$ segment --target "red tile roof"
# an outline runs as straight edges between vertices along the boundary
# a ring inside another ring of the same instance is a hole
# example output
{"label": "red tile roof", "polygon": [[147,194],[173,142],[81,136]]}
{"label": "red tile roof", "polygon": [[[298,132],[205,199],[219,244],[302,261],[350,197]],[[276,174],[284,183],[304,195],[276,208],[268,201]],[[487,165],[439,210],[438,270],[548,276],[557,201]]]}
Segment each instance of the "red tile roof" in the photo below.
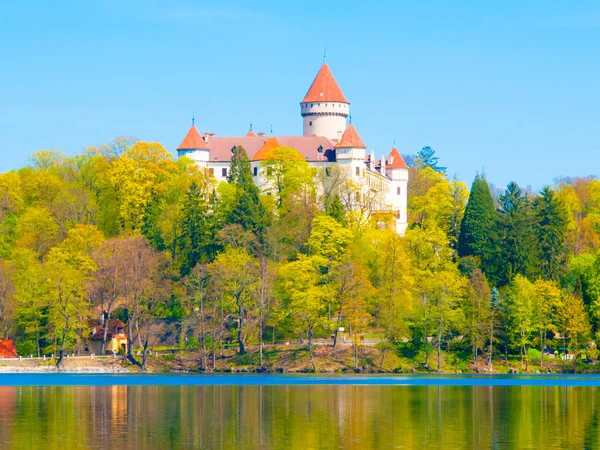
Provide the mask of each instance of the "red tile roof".
{"label": "red tile roof", "polygon": [[395,146],[394,146],[388,156],[386,163],[386,169],[408,169],[408,168],[405,162]]}
{"label": "red tile roof", "polygon": [[352,123],[350,123],[347,128],[344,132],[339,142],[337,143],[336,148],[366,148],[366,146],[361,139]]}
{"label": "red tile roof", "polygon": [[189,130],[187,134],[177,149],[178,150],[208,149],[207,144],[201,136],[194,124]]}
{"label": "red tile roof", "polygon": [[7,358],[16,358],[18,357],[17,353],[16,348],[12,340],[0,340],[0,357]]}
{"label": "red tile roof", "polygon": [[266,159],[269,151],[273,149],[277,148],[281,146],[276,138],[271,137],[266,141],[254,155],[252,158],[253,161],[262,161]]}
{"label": "red tile roof", "polygon": [[346,99],[341,90],[327,64],[324,63],[318,73],[301,103],[314,102],[328,101],[332,102],[349,103]]}
{"label": "red tile roof", "polygon": [[[121,320],[117,319],[109,319],[107,328],[108,330],[107,335],[107,339],[110,340],[115,335],[124,334],[124,330],[126,326]],[[102,340],[104,337],[104,329],[103,324],[98,324],[93,327],[92,331],[91,340]]]}
{"label": "red tile roof", "polygon": [[[335,162],[334,143],[325,137],[315,136],[277,136],[274,137],[281,146],[290,147],[295,149],[308,161],[316,162],[321,161]],[[254,160],[256,155],[259,150],[267,141],[270,138],[266,136],[260,136],[250,137],[246,136],[236,137],[227,137],[215,136],[210,139],[210,158],[209,162],[230,162],[232,154],[233,147],[242,146],[247,153],[250,160]]]}

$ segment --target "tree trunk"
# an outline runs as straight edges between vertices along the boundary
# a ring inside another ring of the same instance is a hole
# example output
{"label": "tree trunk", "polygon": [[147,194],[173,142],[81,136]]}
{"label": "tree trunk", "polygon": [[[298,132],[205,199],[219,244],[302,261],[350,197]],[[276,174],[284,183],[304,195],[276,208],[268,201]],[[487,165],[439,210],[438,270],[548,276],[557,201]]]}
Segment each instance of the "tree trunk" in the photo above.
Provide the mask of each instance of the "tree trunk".
{"label": "tree trunk", "polygon": [[127,357],[130,362],[135,365],[140,366],[140,363],[136,359],[133,354],[133,349],[134,339],[133,330],[135,318],[135,314],[131,315],[130,316],[128,311],[128,318],[127,316],[128,324],[127,322],[128,330],[128,340]]}
{"label": "tree trunk", "polygon": [[243,341],[243,307],[238,298],[238,303],[239,323],[238,332],[237,334],[238,338],[239,350],[239,354],[245,354],[245,347]]}
{"label": "tree trunk", "polygon": [[37,357],[39,358],[41,353],[40,352],[40,346],[39,331],[40,330],[36,329],[36,341]]}
{"label": "tree trunk", "polygon": [[146,337],[144,344],[142,359],[141,369],[142,371],[146,371],[147,369],[147,365],[148,345],[148,338]]}
{"label": "tree trunk", "polygon": [[104,329],[103,338],[101,345],[101,355],[105,355],[105,347],[107,338],[108,328],[108,324],[110,317],[110,312],[111,314],[110,307],[107,310],[106,315],[103,319],[103,325]]}
{"label": "tree trunk", "polygon": [[263,366],[263,316],[263,312],[261,307],[260,316],[260,327],[259,334],[260,332],[259,340],[260,350],[259,348],[260,354],[260,367],[262,370]]}
{"label": "tree trunk", "polygon": [[340,301],[340,307],[338,313],[337,321],[337,325],[335,330],[334,332],[334,336],[333,347],[335,348],[337,343],[339,328],[341,319],[342,311],[342,306]]}
{"label": "tree trunk", "polygon": [[540,349],[541,353],[540,358],[540,368],[543,368],[543,359],[544,343],[543,334],[544,334],[541,330],[540,333]]}
{"label": "tree trunk", "polygon": [[493,349],[493,331],[494,327],[493,324],[493,320],[491,321],[490,332],[490,336],[489,355],[489,359],[488,363],[490,373],[493,369],[492,363]]}
{"label": "tree trunk", "polygon": [[310,360],[313,367],[313,371],[317,372],[316,371],[316,366],[313,358],[312,339],[312,327],[310,324],[307,331],[307,339],[309,354]]}

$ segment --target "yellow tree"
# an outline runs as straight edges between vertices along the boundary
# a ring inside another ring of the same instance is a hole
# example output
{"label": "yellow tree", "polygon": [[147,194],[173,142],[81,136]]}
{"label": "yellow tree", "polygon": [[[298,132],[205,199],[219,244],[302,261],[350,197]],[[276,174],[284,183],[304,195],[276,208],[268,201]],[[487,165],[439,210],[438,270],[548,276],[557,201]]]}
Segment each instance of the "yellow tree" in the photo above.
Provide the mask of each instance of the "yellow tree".
{"label": "yellow tree", "polygon": [[569,340],[569,346],[574,348],[573,371],[575,374],[577,366],[576,362],[578,357],[581,353],[581,347],[586,345],[591,335],[591,329],[587,314],[582,300],[572,295],[565,295],[559,318],[561,329],[563,333]]}
{"label": "yellow tree", "polygon": [[48,304],[49,281],[36,252],[26,248],[19,248],[14,251],[12,258],[14,268],[15,302],[16,300],[15,315],[18,325],[24,329],[26,334],[32,337],[35,343],[35,349],[38,357],[41,356],[41,339],[44,329],[43,325],[46,317],[46,308]]}
{"label": "yellow tree", "polygon": [[42,258],[59,239],[59,227],[55,219],[47,208],[43,207],[29,207],[19,219],[17,227],[17,246],[26,248],[30,248],[37,253],[38,257]]}
{"label": "yellow tree", "polygon": [[562,306],[563,296],[559,286],[553,281],[547,281],[539,279],[534,283],[535,295],[534,299],[535,323],[539,335],[540,347],[540,367],[543,367],[543,353],[546,346],[546,337],[549,332],[558,326],[558,313]]}
{"label": "yellow tree", "polygon": [[177,172],[177,166],[173,160],[173,156],[160,144],[155,142],[138,142],[130,149],[126,151],[118,158],[111,161],[106,176],[108,182],[117,195],[117,200],[119,207],[119,214],[122,225],[125,230],[138,230],[142,227],[147,207],[153,195],[161,194],[164,190],[166,181]]}
{"label": "yellow tree", "polygon": [[310,256],[300,255],[298,260],[291,262],[280,267],[277,283],[279,295],[283,300],[288,313],[298,327],[303,330],[307,339],[307,345],[313,369],[316,369],[313,357],[312,341],[315,330],[323,326],[326,321],[326,301],[332,294],[330,284],[324,283],[322,272],[322,268],[327,266],[328,260],[322,256],[316,255]]}
{"label": "yellow tree", "polygon": [[250,255],[243,248],[232,248],[230,247],[216,257],[215,261],[209,265],[209,272],[211,276],[211,280],[216,291],[221,291],[226,296],[233,300],[238,318],[238,326],[237,333],[239,349],[239,353],[243,354],[246,352],[244,344],[245,334],[244,328],[246,321],[254,306],[255,294],[259,279],[259,265],[255,258]]}

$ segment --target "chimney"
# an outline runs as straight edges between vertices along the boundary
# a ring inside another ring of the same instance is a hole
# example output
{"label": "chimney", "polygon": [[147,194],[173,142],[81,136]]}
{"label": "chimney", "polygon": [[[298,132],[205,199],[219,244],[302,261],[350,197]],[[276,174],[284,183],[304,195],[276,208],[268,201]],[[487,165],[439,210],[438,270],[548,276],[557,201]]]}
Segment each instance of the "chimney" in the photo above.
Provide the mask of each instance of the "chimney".
{"label": "chimney", "polygon": [[370,170],[374,170],[375,162],[375,157],[374,150],[371,150],[369,161],[369,168]]}
{"label": "chimney", "polygon": [[337,133],[337,139],[334,141],[338,142],[340,141],[342,136],[343,132],[342,130],[338,130]]}
{"label": "chimney", "polygon": [[265,132],[257,132],[257,136],[262,137],[265,135]]}
{"label": "chimney", "polygon": [[204,142],[208,144],[210,138],[214,137],[215,133],[213,132],[205,132],[203,133],[204,137]]}
{"label": "chimney", "polygon": [[383,155],[381,161],[380,172],[382,175],[386,175],[386,164],[385,155]]}

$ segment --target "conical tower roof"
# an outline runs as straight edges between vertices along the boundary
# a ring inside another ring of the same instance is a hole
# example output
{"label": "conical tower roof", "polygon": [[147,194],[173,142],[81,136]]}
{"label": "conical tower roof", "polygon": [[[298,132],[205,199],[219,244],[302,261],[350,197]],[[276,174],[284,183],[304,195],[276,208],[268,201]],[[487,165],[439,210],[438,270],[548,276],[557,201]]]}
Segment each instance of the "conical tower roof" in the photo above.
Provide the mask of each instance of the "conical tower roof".
{"label": "conical tower roof", "polygon": [[204,149],[208,149],[207,144],[201,136],[197,128],[193,124],[187,134],[181,143],[176,150],[189,150]]}
{"label": "conical tower roof", "polygon": [[350,123],[344,132],[339,142],[337,143],[336,148],[366,148],[366,146],[363,142],[352,123]]}
{"label": "conical tower roof", "polygon": [[304,98],[301,103],[331,101],[329,102],[349,103],[346,99],[327,64],[324,62]]}
{"label": "conical tower roof", "polygon": [[394,146],[388,156],[386,165],[387,169],[408,169],[408,168],[405,162],[396,147]]}

